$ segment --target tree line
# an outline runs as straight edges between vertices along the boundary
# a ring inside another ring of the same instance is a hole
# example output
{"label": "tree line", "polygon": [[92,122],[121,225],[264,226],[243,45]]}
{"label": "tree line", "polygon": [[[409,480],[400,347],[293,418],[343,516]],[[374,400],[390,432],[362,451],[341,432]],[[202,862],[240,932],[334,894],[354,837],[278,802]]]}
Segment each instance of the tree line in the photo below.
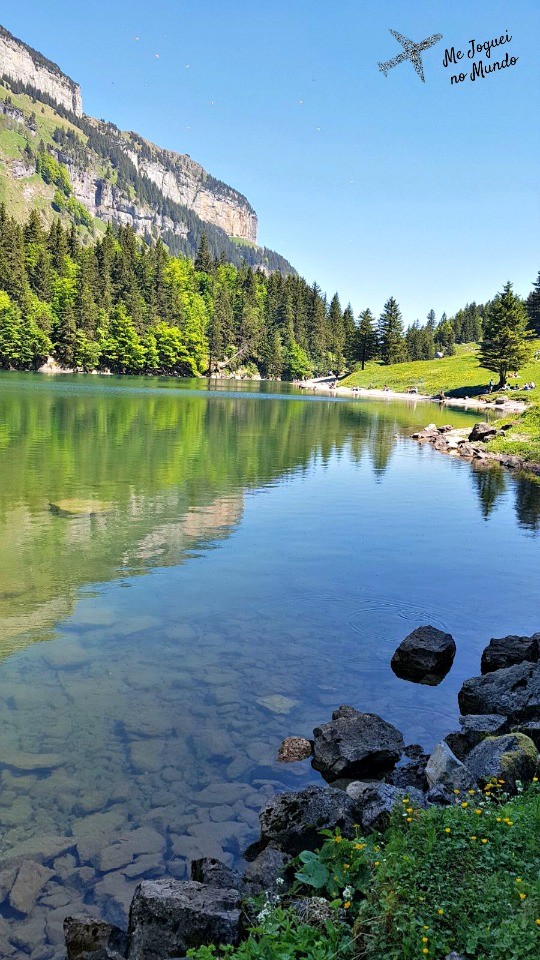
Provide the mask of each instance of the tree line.
{"label": "tree line", "polygon": [[[389,297],[378,320],[367,308],[356,319],[350,304],[343,311],[337,293],[329,302],[317,284],[310,285],[297,275],[267,274],[246,264],[237,267],[214,255],[204,234],[194,260],[172,256],[161,241],[149,246],[128,227],[108,227],[93,245],[82,243],[75,225],[66,228],[58,218],[47,228],[35,209],[23,226],[7,214],[5,207],[0,205],[0,367],[36,370],[50,354],[65,368],[110,370],[116,373],[140,373],[191,376],[241,367],[271,379],[299,379],[331,370],[337,374],[378,357],[383,364],[419,359],[431,359],[437,352],[452,353],[455,343],[472,335],[479,341],[501,303],[497,297],[490,306],[469,305],[449,319],[444,314],[437,323],[433,310],[422,327],[417,322],[405,330],[399,304]],[[527,303],[529,324],[540,333],[540,276]],[[42,154],[43,174],[58,186],[58,192],[67,195],[61,168]],[[527,317],[523,303],[516,297],[518,315]]]}

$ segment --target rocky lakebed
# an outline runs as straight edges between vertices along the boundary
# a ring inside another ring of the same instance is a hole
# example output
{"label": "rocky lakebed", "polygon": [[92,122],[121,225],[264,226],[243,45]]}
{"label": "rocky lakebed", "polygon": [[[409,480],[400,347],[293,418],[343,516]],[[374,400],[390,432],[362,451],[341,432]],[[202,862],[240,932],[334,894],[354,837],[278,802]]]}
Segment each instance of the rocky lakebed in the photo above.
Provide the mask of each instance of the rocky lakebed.
{"label": "rocky lakebed", "polygon": [[[540,635],[510,636],[491,640],[481,656],[480,674],[464,682],[459,693],[459,728],[451,732],[427,755],[419,744],[406,744],[402,733],[384,718],[348,705],[339,705],[327,722],[315,727],[312,737],[287,736],[278,751],[281,762],[311,762],[324,782],[277,794],[269,787],[266,802],[256,818],[261,795],[255,792],[249,826],[238,825],[239,842],[258,822],[259,836],[243,852],[244,867],[238,871],[216,842],[216,856],[197,856],[193,832],[183,835],[179,824],[172,859],[159,830],[144,821],[106,846],[102,845],[104,812],[86,817],[86,834],[75,839],[55,836],[20,844],[0,867],[0,898],[12,915],[20,918],[20,929],[0,919],[1,956],[45,959],[59,954],[57,945],[27,947],[30,937],[52,927],[65,939],[68,960],[163,960],[184,957],[188,949],[208,943],[237,944],[246,934],[252,896],[289,884],[292,857],[321,845],[320,830],[338,828],[344,837],[354,837],[358,826],[365,836],[387,828],[392,810],[406,797],[418,808],[456,803],[459,792],[483,786],[494,778],[502,779],[509,794],[538,774],[540,739]],[[438,685],[451,668],[457,647],[452,636],[430,625],[415,629],[398,647],[392,659],[392,670],[405,680],[428,685]],[[100,878],[102,898],[124,896],[130,913],[127,930],[90,914],[81,897],[81,912],[72,910],[74,892],[89,872]],[[198,799],[208,815],[200,824],[201,836],[219,835],[224,795],[199,794]],[[141,879],[132,897],[133,882],[160,858],[170,860],[152,879]],[[189,876],[174,876],[174,853],[191,857]],[[231,784],[229,802],[248,801],[249,784]],[[32,759],[22,754],[17,759],[19,778]],[[54,768],[55,757],[39,759],[40,769]]]}

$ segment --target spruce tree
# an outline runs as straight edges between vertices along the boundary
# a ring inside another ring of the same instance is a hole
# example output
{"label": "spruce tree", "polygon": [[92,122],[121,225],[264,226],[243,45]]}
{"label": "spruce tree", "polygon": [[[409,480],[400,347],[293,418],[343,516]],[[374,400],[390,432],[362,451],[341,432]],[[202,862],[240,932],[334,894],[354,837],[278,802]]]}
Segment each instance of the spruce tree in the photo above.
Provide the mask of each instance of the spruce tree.
{"label": "spruce tree", "polygon": [[499,378],[498,388],[500,389],[506,385],[508,372],[517,371],[529,361],[532,351],[528,326],[528,316],[524,305],[520,298],[514,294],[511,283],[507,282],[490,306],[483,327],[483,336],[480,346],[479,359],[481,366],[498,374]]}
{"label": "spruce tree", "polygon": [[354,314],[350,302],[343,312],[342,320],[344,336],[344,344],[343,353],[349,367],[356,361],[356,336],[357,330],[354,318]]}
{"label": "spruce tree", "polygon": [[370,309],[366,308],[359,316],[359,324],[357,329],[355,359],[361,363],[361,370],[365,369],[365,363],[376,356],[378,348],[377,335],[375,328],[375,319]]}
{"label": "spruce tree", "polygon": [[328,340],[328,348],[332,355],[333,363],[338,374],[341,370],[343,365],[345,340],[345,334],[343,322],[343,316],[337,292],[332,298],[328,312],[327,322]]}
{"label": "spruce tree", "polygon": [[399,306],[392,296],[386,302],[379,320],[378,329],[379,348],[382,361],[386,365],[402,362],[406,359],[406,348],[402,318]]}
{"label": "spruce tree", "polygon": [[198,247],[195,259],[195,269],[200,272],[211,273],[213,266],[213,260],[210,251],[206,234],[203,233]]}
{"label": "spruce tree", "polygon": [[535,336],[540,337],[540,271],[538,277],[533,285],[533,289],[527,299],[526,306],[528,317],[529,325]]}

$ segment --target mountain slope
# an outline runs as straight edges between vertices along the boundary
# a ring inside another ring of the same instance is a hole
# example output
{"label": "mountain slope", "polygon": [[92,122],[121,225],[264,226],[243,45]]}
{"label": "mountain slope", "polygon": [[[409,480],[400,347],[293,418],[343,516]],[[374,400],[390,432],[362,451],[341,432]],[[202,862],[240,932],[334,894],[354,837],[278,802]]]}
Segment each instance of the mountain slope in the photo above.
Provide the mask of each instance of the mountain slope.
{"label": "mountain slope", "polygon": [[82,234],[97,236],[103,232],[103,223],[129,224],[150,243],[161,237],[173,253],[193,256],[204,232],[212,254],[239,265],[244,262],[269,272],[275,270],[287,275],[295,270],[277,253],[257,246],[257,216],[245,196],[212,176],[188,156],[162,149],[134,132],[123,133],[115,125],[83,115],[80,88],[55,65],[0,27],[0,198],[7,202],[12,213],[24,220],[32,208],[38,208],[47,220],[58,214],[77,225]]}

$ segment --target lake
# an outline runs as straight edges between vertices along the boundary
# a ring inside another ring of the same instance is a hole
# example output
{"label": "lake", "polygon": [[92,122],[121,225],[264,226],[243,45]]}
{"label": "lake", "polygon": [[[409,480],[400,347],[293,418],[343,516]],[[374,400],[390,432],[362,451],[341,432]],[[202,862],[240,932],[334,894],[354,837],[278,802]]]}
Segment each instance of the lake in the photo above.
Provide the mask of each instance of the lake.
{"label": "lake", "polygon": [[[331,399],[303,394],[286,385],[78,376],[0,374],[0,855],[0,956],[45,959],[61,957],[63,916],[82,911],[122,923],[135,886],[142,877],[185,876],[188,860],[208,854],[234,864],[257,833],[259,807],[276,791],[322,781],[307,763],[280,766],[275,759],[280,740],[289,735],[307,735],[342,702],[379,714],[402,729],[406,740],[430,748],[457,724],[457,693],[464,679],[479,672],[480,652],[491,637],[539,630],[540,485],[496,470],[484,471],[407,439],[428,422],[472,425],[480,414],[412,402]],[[395,678],[389,664],[396,645],[414,628],[427,622],[453,633],[458,649],[453,669],[439,687],[418,686]],[[50,871],[35,901],[16,911],[9,901],[11,857],[45,861]]]}

